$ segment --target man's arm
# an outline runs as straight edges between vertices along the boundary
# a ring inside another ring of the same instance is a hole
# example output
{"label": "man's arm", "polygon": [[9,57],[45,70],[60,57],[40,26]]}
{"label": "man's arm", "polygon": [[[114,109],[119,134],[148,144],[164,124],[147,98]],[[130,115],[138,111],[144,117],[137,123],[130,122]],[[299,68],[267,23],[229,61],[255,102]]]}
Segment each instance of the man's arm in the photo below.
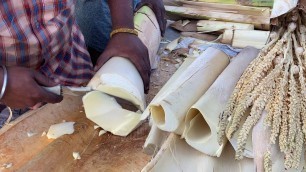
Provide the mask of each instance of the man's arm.
{"label": "man's arm", "polygon": [[[54,82],[38,72],[24,67],[7,67],[8,75],[8,81],[6,89],[4,96],[0,101],[2,103],[12,108],[25,108],[32,107],[41,102],[50,103],[56,103],[60,102],[63,98],[62,97],[49,92],[45,90],[42,86],[51,87],[59,84]],[[3,85],[3,69],[0,68],[0,91]]]}
{"label": "man's arm", "polygon": [[110,8],[113,30],[120,28],[127,28],[134,29],[133,14],[133,4],[132,0],[108,0],[109,8]]}
{"label": "man's arm", "polygon": [[[106,63],[111,57],[118,56],[128,58],[135,66],[139,72],[143,80],[146,93],[149,89],[150,73],[151,68],[148,53],[148,49],[136,35],[128,33],[117,33],[111,38],[105,50],[99,58],[96,65],[95,69],[96,71],[100,69],[102,65]],[[108,0],[109,7],[110,7],[113,29],[124,28],[134,29],[133,15],[133,11],[132,0]]]}

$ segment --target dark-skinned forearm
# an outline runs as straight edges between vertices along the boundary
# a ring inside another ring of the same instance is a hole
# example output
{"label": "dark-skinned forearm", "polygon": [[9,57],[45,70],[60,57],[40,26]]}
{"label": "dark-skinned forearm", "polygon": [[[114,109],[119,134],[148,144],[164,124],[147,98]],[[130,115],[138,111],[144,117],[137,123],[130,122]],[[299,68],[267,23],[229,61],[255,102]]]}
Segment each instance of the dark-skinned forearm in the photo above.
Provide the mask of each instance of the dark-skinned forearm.
{"label": "dark-skinned forearm", "polygon": [[132,0],[108,0],[109,8],[110,8],[113,30],[115,29],[122,28],[127,28],[134,29],[133,14],[133,4]]}

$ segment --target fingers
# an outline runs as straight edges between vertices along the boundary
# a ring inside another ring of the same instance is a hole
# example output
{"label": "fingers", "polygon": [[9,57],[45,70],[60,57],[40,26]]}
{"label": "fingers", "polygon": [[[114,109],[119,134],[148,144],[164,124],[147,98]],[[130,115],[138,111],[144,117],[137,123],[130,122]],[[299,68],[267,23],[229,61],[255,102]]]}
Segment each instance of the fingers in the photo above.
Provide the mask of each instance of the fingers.
{"label": "fingers", "polygon": [[159,24],[161,32],[161,35],[164,36],[166,28],[167,20],[165,18],[165,9],[163,5],[162,7],[158,8],[157,9],[156,11],[155,9],[157,8],[154,8],[154,12],[155,12],[157,20]]}
{"label": "fingers", "polygon": [[[140,61],[139,58],[133,58],[135,59],[139,59],[136,61],[132,60],[132,62],[135,66],[139,72],[142,78],[144,85],[144,89],[146,94],[147,93],[149,89],[150,79],[151,71],[151,67],[149,59],[148,51],[147,48],[143,48],[144,52],[142,53],[142,58],[140,55],[141,59]],[[144,57],[143,55],[144,53],[145,55]]]}
{"label": "fingers", "polygon": [[52,80],[38,72],[34,72],[34,78],[37,83],[38,87],[37,89],[38,93],[39,94],[35,97],[41,100],[36,100],[39,102],[54,103],[58,103],[62,101],[63,97],[47,91],[43,88],[40,86],[51,87],[58,85],[60,83],[56,82],[52,81]]}
{"label": "fingers", "polygon": [[151,74],[150,70],[147,69],[142,66],[141,68],[139,65],[135,65],[139,72],[139,74],[140,74],[144,84],[144,89],[145,93],[147,93],[149,89],[150,77],[150,72]]}
{"label": "fingers", "polygon": [[38,102],[54,103],[58,103],[62,101],[63,97],[59,95],[57,95],[48,91],[41,87],[42,86],[48,87],[52,87],[58,85],[58,82],[55,82],[50,79],[47,77],[38,72],[34,72],[34,78],[37,83],[38,88],[37,89],[38,93],[36,97]]}
{"label": "fingers", "polygon": [[160,27],[161,35],[164,36],[166,28],[166,25],[167,21],[163,18],[165,17],[161,17],[164,15],[161,14],[157,17],[159,18],[158,21]]}
{"label": "fingers", "polygon": [[149,68],[146,68],[142,66],[143,67],[137,66],[135,67],[138,69],[141,76],[143,80],[144,86],[144,90],[148,90],[149,88],[150,76],[150,72],[151,74],[150,70],[147,69]]}
{"label": "fingers", "polygon": [[162,35],[163,37],[166,31],[167,23],[167,21],[165,17],[165,12],[162,13],[164,13],[163,16],[163,26],[161,31]]}
{"label": "fingers", "polygon": [[48,87],[52,87],[58,85],[59,83],[52,80],[40,73],[35,71],[34,74],[34,78],[37,83],[42,86]]}

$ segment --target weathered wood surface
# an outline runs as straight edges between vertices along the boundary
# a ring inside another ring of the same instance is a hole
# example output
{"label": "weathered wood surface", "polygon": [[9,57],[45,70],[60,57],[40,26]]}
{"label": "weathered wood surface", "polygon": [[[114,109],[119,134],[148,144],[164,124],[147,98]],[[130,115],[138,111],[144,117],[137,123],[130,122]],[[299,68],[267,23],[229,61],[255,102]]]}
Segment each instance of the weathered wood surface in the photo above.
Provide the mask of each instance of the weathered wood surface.
{"label": "weathered wood surface", "polygon": [[[140,170],[150,158],[142,152],[142,146],[149,130],[148,123],[144,124],[136,131],[126,138],[119,137],[107,134],[98,137],[99,129],[94,130],[94,124],[86,118],[80,97],[75,97],[67,96],[62,103],[54,105],[47,105],[38,110],[26,114],[13,123],[0,130],[0,165],[7,163],[13,163],[13,166],[7,171],[99,171],[117,171],[128,170],[126,171]],[[48,131],[49,126],[53,124],[62,122],[63,120],[76,122],[74,134],[63,136],[55,140],[50,140],[45,136],[40,136],[44,131]],[[80,152],[82,160],[74,160],[72,156],[72,152]],[[27,132],[38,133],[29,138]]]}

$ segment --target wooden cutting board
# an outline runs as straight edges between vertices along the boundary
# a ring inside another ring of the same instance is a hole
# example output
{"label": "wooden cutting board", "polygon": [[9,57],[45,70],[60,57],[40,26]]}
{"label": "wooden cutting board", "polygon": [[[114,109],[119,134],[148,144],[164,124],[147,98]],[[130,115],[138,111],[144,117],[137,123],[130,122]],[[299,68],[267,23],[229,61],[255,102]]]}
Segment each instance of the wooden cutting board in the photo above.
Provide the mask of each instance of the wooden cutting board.
{"label": "wooden cutting board", "polygon": [[[66,96],[60,104],[49,104],[37,110],[29,112],[23,115],[18,119],[9,125],[4,127],[0,131],[0,165],[8,163],[12,163],[12,167],[8,169],[4,169],[4,171],[66,171],[140,171],[151,158],[142,152],[142,146],[149,131],[149,127],[147,123],[143,124],[140,128],[125,138],[112,135],[108,133],[98,137],[99,129],[94,130],[94,124],[86,118],[80,97],[70,96]],[[51,125],[63,122],[63,120],[75,122],[75,132],[71,135],[66,135],[54,140],[50,140],[45,136],[40,135],[45,131],[46,133]],[[74,160],[72,153],[78,151],[81,155],[81,160]],[[28,137],[28,133],[35,133],[33,137]]]}

